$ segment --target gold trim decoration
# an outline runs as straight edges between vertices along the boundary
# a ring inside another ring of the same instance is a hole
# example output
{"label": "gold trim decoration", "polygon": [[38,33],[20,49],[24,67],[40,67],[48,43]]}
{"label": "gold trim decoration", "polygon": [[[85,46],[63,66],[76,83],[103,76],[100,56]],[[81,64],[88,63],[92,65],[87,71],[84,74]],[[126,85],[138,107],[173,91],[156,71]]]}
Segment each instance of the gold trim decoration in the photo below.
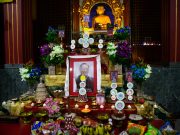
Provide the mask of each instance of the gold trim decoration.
{"label": "gold trim decoration", "polygon": [[64,86],[65,82],[65,79],[66,75],[45,75],[45,85],[48,86]]}
{"label": "gold trim decoration", "polygon": [[[64,86],[65,82],[65,79],[66,75],[45,75],[45,85],[48,86]],[[109,87],[111,86],[110,75],[111,74],[102,74],[101,77],[101,86],[104,87]],[[117,83],[118,87],[122,87],[123,85],[123,75],[118,75],[118,78]]]}
{"label": "gold trim decoration", "polygon": [[123,12],[125,8],[123,4],[119,2],[121,1],[119,0],[83,0],[82,5],[81,5],[79,10],[80,12],[80,28],[84,29],[83,21],[84,15],[89,15],[93,6],[99,3],[104,3],[108,5],[109,5],[112,10],[112,14],[114,15],[114,20],[115,18],[114,22],[117,22],[121,17],[123,23]]}

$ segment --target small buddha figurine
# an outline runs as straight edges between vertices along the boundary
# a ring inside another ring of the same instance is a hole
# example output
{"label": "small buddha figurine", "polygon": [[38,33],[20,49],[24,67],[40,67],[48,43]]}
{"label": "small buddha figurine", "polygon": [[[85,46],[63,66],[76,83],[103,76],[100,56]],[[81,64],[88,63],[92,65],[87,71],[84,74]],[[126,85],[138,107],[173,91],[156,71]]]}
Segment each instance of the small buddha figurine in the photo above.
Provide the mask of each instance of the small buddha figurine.
{"label": "small buddha figurine", "polygon": [[111,24],[111,20],[110,20],[109,16],[108,16],[104,14],[105,10],[104,6],[98,6],[96,10],[96,11],[98,15],[93,18],[93,26],[96,30],[97,28],[96,24],[97,26],[98,24],[98,28],[106,30],[104,29],[107,29],[107,25],[108,23]]}

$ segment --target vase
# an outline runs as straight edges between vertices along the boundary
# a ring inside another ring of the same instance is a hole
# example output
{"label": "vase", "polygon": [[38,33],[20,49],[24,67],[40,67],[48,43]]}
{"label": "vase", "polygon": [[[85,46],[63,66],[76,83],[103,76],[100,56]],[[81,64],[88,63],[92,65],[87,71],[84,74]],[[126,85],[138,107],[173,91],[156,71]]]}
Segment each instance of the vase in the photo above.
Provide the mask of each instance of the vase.
{"label": "vase", "polygon": [[144,93],[142,89],[142,82],[136,82],[136,93],[137,97],[143,97]]}
{"label": "vase", "polygon": [[48,67],[48,74],[51,75],[55,75],[56,71],[55,73],[55,66],[53,65],[49,66]]}
{"label": "vase", "polygon": [[28,83],[28,93],[30,94],[34,94],[35,91],[37,86],[37,81],[32,82],[34,83],[30,82],[32,83]]}
{"label": "vase", "polygon": [[62,66],[63,65],[59,64],[55,66],[55,74],[57,75],[61,75],[62,73]]}

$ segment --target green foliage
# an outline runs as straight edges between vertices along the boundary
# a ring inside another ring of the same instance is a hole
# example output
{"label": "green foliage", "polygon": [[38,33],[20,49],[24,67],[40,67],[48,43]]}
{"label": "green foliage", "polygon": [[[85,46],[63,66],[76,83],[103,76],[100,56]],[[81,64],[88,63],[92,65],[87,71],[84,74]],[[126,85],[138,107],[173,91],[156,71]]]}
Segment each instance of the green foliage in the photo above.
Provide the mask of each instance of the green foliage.
{"label": "green foliage", "polygon": [[116,30],[116,32],[114,34],[114,38],[117,40],[125,40],[129,38],[130,36],[131,31],[130,27],[127,26]]}
{"label": "green foliage", "polygon": [[46,56],[41,57],[41,60],[46,63],[46,64],[50,66],[51,65],[56,65],[60,64],[64,62],[64,57],[58,57],[56,56],[52,58],[54,59],[51,59],[50,55],[46,55]]}
{"label": "green foliage", "polygon": [[49,26],[48,31],[46,34],[46,40],[50,43],[51,43],[55,42],[58,37],[58,35],[57,30],[56,30],[51,27],[50,28]]}

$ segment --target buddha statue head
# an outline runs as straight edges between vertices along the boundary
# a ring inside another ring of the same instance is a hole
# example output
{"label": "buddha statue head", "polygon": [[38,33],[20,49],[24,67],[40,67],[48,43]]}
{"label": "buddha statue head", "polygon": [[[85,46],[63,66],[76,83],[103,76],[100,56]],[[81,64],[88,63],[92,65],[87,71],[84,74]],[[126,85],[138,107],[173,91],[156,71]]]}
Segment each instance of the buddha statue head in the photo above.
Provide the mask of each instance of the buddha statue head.
{"label": "buddha statue head", "polygon": [[105,10],[104,6],[98,6],[96,10],[97,14],[100,15],[104,15],[105,11]]}

